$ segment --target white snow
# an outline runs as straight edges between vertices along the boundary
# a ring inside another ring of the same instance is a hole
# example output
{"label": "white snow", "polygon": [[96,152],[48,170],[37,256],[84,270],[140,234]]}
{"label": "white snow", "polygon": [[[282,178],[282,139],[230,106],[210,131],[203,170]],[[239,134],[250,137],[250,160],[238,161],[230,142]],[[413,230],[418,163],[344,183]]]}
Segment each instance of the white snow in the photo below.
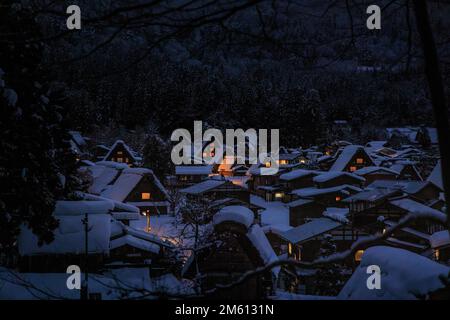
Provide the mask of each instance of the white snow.
{"label": "white snow", "polygon": [[[259,225],[254,224],[250,229],[247,234],[248,239],[252,242],[253,246],[257,249],[261,257],[266,265],[270,263],[274,262],[278,260],[278,258],[268,240],[263,231]],[[277,277],[280,270],[280,266],[275,267],[271,270]]]}
{"label": "white snow", "polygon": [[[22,226],[18,239],[18,246],[20,255],[51,254],[63,254],[67,253],[74,254],[81,254],[85,253],[85,226],[82,221],[85,216],[58,216],[59,224],[58,228],[54,232],[54,241],[49,244],[45,244],[41,246],[38,245],[38,239],[27,226]],[[111,231],[111,216],[108,214],[91,214],[88,218],[89,222],[88,241],[88,249],[89,253],[105,254],[109,254],[109,246]]]}
{"label": "white snow", "polygon": [[151,252],[155,254],[159,254],[160,250],[160,246],[154,243],[141,239],[129,234],[128,234],[119,238],[112,240],[110,244],[110,248],[113,249],[127,245],[146,251]]}
{"label": "white snow", "polygon": [[347,216],[349,213],[349,208],[342,208],[328,207],[330,208],[326,208],[326,209],[323,213],[324,216],[330,218],[334,220],[342,223],[345,224],[349,223]]}
{"label": "white snow", "polygon": [[415,201],[408,198],[402,198],[404,199],[394,200],[390,202],[398,207],[408,211],[410,213],[417,216],[424,217],[432,218],[441,222],[445,223],[446,219],[446,215],[444,213]]}
{"label": "white snow", "polygon": [[448,245],[450,245],[450,235],[449,230],[444,230],[442,231],[436,232],[431,235],[430,238],[430,243],[432,248],[436,248]]}
{"label": "white snow", "polygon": [[209,179],[180,190],[181,193],[196,195],[201,194],[224,184],[227,182],[225,179],[221,180],[215,179]]}
{"label": "white snow", "polygon": [[242,206],[226,206],[220,210],[214,215],[213,220],[213,225],[217,225],[223,222],[228,221],[234,222],[242,224],[248,229],[252,224],[254,220],[254,215],[252,211],[246,207]]}
{"label": "white snow", "polygon": [[281,180],[289,181],[304,177],[312,175],[317,175],[321,173],[323,173],[322,172],[314,170],[298,169],[286,173],[280,175],[280,177]]}
{"label": "white snow", "polygon": [[[377,300],[394,300],[417,299],[445,286],[440,279],[441,276],[448,277],[450,268],[435,262],[427,258],[406,250],[391,247],[379,246],[368,248],[363,255],[360,265],[338,295],[338,299]],[[367,269],[369,265],[376,265],[380,267],[381,273],[381,288],[376,290],[369,290],[366,284],[368,278]]]}
{"label": "white snow", "polygon": [[358,145],[347,145],[343,150],[330,169],[330,171],[343,171],[346,166],[357,152],[360,151],[366,153],[367,157],[371,158],[370,157],[365,151],[363,146]]}
{"label": "white snow", "polygon": [[363,182],[365,181],[365,179],[357,175],[351,173],[338,171],[328,171],[330,172],[323,173],[313,178],[313,181],[317,183],[323,183],[343,176],[350,177],[356,180]]}
{"label": "white snow", "polygon": [[312,221],[291,229],[281,234],[282,237],[288,241],[295,244],[315,237],[341,226],[341,223],[328,218],[320,218],[312,220]]}
{"label": "white snow", "polygon": [[99,214],[107,214],[111,212],[114,208],[114,204],[110,201],[89,201],[57,201],[55,207],[53,214],[56,216],[79,215],[90,214],[88,215]]}

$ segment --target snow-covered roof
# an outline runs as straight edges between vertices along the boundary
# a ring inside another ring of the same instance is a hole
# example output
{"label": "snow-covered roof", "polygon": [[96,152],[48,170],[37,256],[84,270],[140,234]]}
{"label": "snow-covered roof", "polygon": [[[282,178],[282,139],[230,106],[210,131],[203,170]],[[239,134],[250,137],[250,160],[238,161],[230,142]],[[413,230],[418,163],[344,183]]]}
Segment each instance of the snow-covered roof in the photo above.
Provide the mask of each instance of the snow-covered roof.
{"label": "snow-covered roof", "polygon": [[384,174],[399,175],[399,172],[396,171],[391,168],[382,167],[378,166],[367,166],[369,167],[364,167],[353,172],[354,174],[358,175],[377,174],[381,173]]}
{"label": "snow-covered roof", "polygon": [[87,214],[91,215],[96,214],[109,214],[114,208],[114,204],[111,202],[106,200],[96,201],[57,201],[54,208],[53,215],[58,216],[62,216],[75,215],[75,216]]}
{"label": "snow-covered roof", "polygon": [[[373,300],[393,300],[418,299],[445,286],[440,277],[448,277],[450,268],[435,262],[425,257],[406,250],[391,247],[381,246],[368,248],[363,254],[361,263],[338,295],[338,299]],[[372,265],[380,266],[381,274],[381,288],[376,290],[370,290],[366,284],[368,279],[367,268]]]}
{"label": "snow-covered roof", "polygon": [[[252,225],[247,234],[248,238],[259,253],[259,254],[263,261],[266,265],[270,263],[274,262],[278,260],[278,258],[268,240],[264,232],[260,226],[256,224]],[[271,270],[277,277],[280,270],[280,266],[275,267]]]}
{"label": "snow-covered roof", "polygon": [[376,180],[369,185],[368,188],[373,189],[394,189],[401,190],[409,194],[414,194],[420,191],[424,188],[431,184],[429,181],[420,181],[398,180]]}
{"label": "snow-covered roof", "polygon": [[324,188],[310,187],[298,189],[293,190],[291,193],[299,196],[300,197],[307,197],[305,198],[319,196],[325,194],[340,192],[345,194],[349,194],[348,190],[352,190],[358,192],[362,191],[363,190],[357,187],[345,184],[346,185],[342,185],[328,188]]}
{"label": "snow-covered roof", "polygon": [[347,165],[351,160],[357,152],[361,151],[365,153],[369,159],[371,159],[362,146],[358,145],[348,145],[342,149],[342,151],[330,169],[330,171],[343,171]]}
{"label": "snow-covered roof", "polygon": [[431,235],[429,240],[432,248],[437,248],[442,247],[448,245],[450,245],[450,235],[449,230],[441,230],[443,231],[436,232]]}
{"label": "snow-covered roof", "polygon": [[228,221],[239,223],[243,225],[248,229],[252,224],[254,220],[254,215],[252,211],[248,208],[243,206],[225,206],[215,214],[213,218],[213,225],[217,225],[223,222]]}
{"label": "snow-covered roof", "polygon": [[322,183],[333,180],[340,177],[348,177],[352,178],[361,182],[365,182],[365,179],[357,175],[351,173],[339,171],[330,171],[328,172],[322,173],[318,175],[313,178],[313,181],[317,183]]}
{"label": "snow-covered roof", "polygon": [[90,193],[99,195],[109,184],[113,182],[124,168],[124,167],[119,169],[116,167],[111,166],[97,163],[95,166],[90,166],[86,169],[91,173],[93,180],[91,185],[88,190]]}
{"label": "snow-covered roof", "polygon": [[288,241],[295,244],[309,239],[320,235],[324,233],[332,230],[342,225],[342,224],[338,222],[328,218],[318,218],[294,228],[282,233],[281,236]]}
{"label": "snow-covered roof", "polygon": [[175,167],[175,174],[178,175],[208,175],[212,173],[213,166],[209,165],[198,165],[184,166],[180,165]]}
{"label": "snow-covered roof", "polygon": [[287,181],[289,181],[308,176],[313,175],[315,176],[323,172],[315,170],[297,169],[286,173],[281,174],[279,178],[282,180]]}
{"label": "snow-covered roof", "polygon": [[209,179],[180,190],[181,193],[196,195],[201,194],[208,191],[227,183],[227,180],[223,179],[219,180],[220,179]]}
{"label": "snow-covered roof", "polygon": [[69,131],[69,133],[72,139],[77,145],[81,147],[87,144],[85,139],[79,131]]}
{"label": "snow-covered roof", "polygon": [[122,246],[126,245],[146,251],[151,252],[157,254],[159,254],[160,250],[160,246],[156,244],[136,237],[130,234],[128,234],[111,241],[110,245],[110,249],[115,249]]}
{"label": "snow-covered roof", "polygon": [[295,207],[302,206],[307,204],[314,203],[314,200],[304,199],[298,199],[291,202],[287,203],[287,206],[290,207]]}
{"label": "snow-covered roof", "polygon": [[388,189],[371,189],[373,190],[368,189],[370,190],[365,190],[356,194],[353,195],[343,200],[343,202],[350,203],[356,201],[369,201],[371,202],[379,200],[388,197],[397,193],[400,191]]}
{"label": "snow-covered roof", "polygon": [[169,197],[167,192],[156,176],[154,175],[152,170],[145,168],[129,168],[124,170],[123,170],[121,174],[117,180],[111,185],[106,188],[101,194],[101,196],[106,198],[111,199],[118,201],[124,201],[141,180],[145,176],[151,176],[153,182],[167,198]]}
{"label": "snow-covered roof", "polygon": [[439,160],[427,179],[427,180],[440,188],[443,189],[442,171],[441,166],[441,161]]}
{"label": "snow-covered roof", "polygon": [[349,208],[328,207],[323,213],[323,216],[344,224],[350,223],[347,217],[349,213]]}
{"label": "snow-covered roof", "polygon": [[[82,215],[74,216],[70,215],[68,216],[58,216],[59,225],[54,232],[54,241],[49,244],[45,244],[41,246],[38,245],[38,237],[27,227],[22,225],[18,240],[18,246],[20,255],[53,254],[83,254],[85,251],[85,226],[82,221],[85,217]],[[95,214],[88,216],[89,225],[88,238],[88,249],[89,253],[105,254],[109,254],[109,246],[111,231],[111,215],[107,214]]]}
{"label": "snow-covered roof", "polygon": [[107,160],[111,155],[114,151],[118,145],[122,145],[123,147],[129,154],[132,158],[134,162],[139,161],[142,159],[122,140],[117,140],[111,147],[107,154],[105,155],[104,160]]}
{"label": "snow-covered roof", "polygon": [[430,217],[436,219],[440,221],[446,221],[446,215],[442,212],[432,208],[420,203],[408,198],[404,198],[396,200],[389,201],[394,205],[407,211],[412,214],[417,214],[417,215]]}

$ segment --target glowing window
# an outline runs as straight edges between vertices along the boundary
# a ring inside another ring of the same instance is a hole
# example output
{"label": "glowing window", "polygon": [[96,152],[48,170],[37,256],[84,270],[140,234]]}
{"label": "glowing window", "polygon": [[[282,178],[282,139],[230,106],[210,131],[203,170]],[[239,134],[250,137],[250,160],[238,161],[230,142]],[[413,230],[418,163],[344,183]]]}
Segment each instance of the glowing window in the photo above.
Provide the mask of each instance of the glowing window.
{"label": "glowing window", "polygon": [[364,162],[363,158],[357,158],[356,161],[357,164],[363,164]]}
{"label": "glowing window", "polygon": [[336,202],[337,202],[341,201],[341,197],[340,196],[336,196],[335,198]]}
{"label": "glowing window", "polygon": [[124,153],[121,151],[117,151],[117,155],[122,155]]}
{"label": "glowing window", "polygon": [[119,157],[121,158],[117,158],[117,162],[123,163],[121,162],[123,162],[123,158]]}
{"label": "glowing window", "polygon": [[275,193],[275,198],[279,198],[278,199],[283,197],[283,193],[277,192],[279,193]]}
{"label": "glowing window", "polygon": [[440,257],[440,253],[438,249],[436,249],[435,251],[434,249],[433,255],[435,260],[438,261]]}
{"label": "glowing window", "polygon": [[362,258],[362,256],[364,252],[364,250],[358,250],[357,252],[356,250],[355,257],[355,261],[360,262]]}
{"label": "glowing window", "polygon": [[267,168],[271,167],[271,163],[270,162],[266,162],[265,165],[266,169]]}
{"label": "glowing window", "polygon": [[151,195],[150,194],[150,193],[143,192],[142,194],[141,192],[141,199],[144,200],[149,200]]}
{"label": "glowing window", "polygon": [[302,164],[306,163],[306,160],[304,159],[300,159],[299,163],[300,162]]}
{"label": "glowing window", "polygon": [[279,164],[284,165],[288,164],[288,161],[286,160],[279,160]]}
{"label": "glowing window", "polygon": [[288,245],[288,252],[290,256],[292,253],[292,245],[290,242]]}
{"label": "glowing window", "polygon": [[352,166],[349,168],[351,173],[352,172],[353,172],[357,170],[356,166]]}

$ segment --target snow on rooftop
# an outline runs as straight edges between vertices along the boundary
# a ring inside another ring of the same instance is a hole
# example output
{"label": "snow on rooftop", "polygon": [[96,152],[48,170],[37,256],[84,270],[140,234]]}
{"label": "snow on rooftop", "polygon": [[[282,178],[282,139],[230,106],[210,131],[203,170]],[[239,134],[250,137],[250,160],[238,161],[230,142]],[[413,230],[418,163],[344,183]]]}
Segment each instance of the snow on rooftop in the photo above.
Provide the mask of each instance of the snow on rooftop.
{"label": "snow on rooftop", "polygon": [[129,173],[127,174],[121,174],[117,180],[115,181],[113,185],[108,186],[101,194],[101,196],[107,198],[122,202],[123,202],[134,188],[135,188],[142,178],[142,175],[138,174]]}
{"label": "snow on rooftop", "polygon": [[114,207],[113,206],[113,211],[117,212],[118,211],[127,212],[140,213],[140,212],[139,208],[129,203],[125,203],[117,201],[103,197],[86,193],[80,193],[83,198],[83,199],[87,200],[102,201],[108,201],[112,203]]}
{"label": "snow on rooftop", "polygon": [[281,180],[289,181],[300,178],[312,175],[317,175],[321,173],[321,171],[313,170],[300,169],[296,169],[287,173],[281,174],[280,177]]}
{"label": "snow on rooftop", "polygon": [[[359,151],[366,153],[363,146],[357,145],[349,145],[345,147],[344,147],[342,151],[330,169],[330,171],[343,171],[348,163],[349,163],[355,154]],[[366,156],[370,158],[369,154]]]}
{"label": "snow on rooftop", "polygon": [[175,174],[178,175],[208,175],[212,173],[213,166],[209,165],[193,165],[191,166],[176,166],[175,169]]}
{"label": "snow on rooftop", "polygon": [[345,184],[346,185],[342,185],[328,188],[324,188],[310,187],[298,189],[293,190],[292,193],[301,197],[312,197],[330,193],[341,192],[347,194],[349,194],[347,190],[345,189],[348,189],[356,191],[361,191],[361,189],[360,188]]}
{"label": "snow on rooftop", "polygon": [[108,166],[101,165],[97,165],[88,167],[87,170],[91,173],[93,180],[91,185],[88,190],[90,193],[99,195],[109,184],[113,182],[120,173],[120,169]]}
{"label": "snow on rooftop", "polygon": [[338,222],[345,224],[349,223],[347,216],[349,213],[349,208],[345,208],[329,207],[323,212],[323,216],[327,217]]}
{"label": "snow on rooftop", "polygon": [[344,176],[353,178],[362,182],[366,181],[365,180],[365,179],[357,175],[351,173],[339,171],[329,171],[316,176],[312,180],[317,183],[322,183]]}
{"label": "snow on rooftop", "polygon": [[[278,258],[268,240],[264,232],[260,226],[255,223],[250,229],[247,234],[248,239],[252,242],[253,246],[259,251],[260,256],[263,260],[264,264],[268,264],[274,262],[278,260]],[[271,270],[277,277],[280,270],[280,266],[275,267]]]}
{"label": "snow on rooftop", "polygon": [[397,175],[400,173],[392,169],[378,166],[368,166],[354,171],[354,174],[358,175],[362,175],[378,173],[389,174]]}
{"label": "snow on rooftop", "polygon": [[106,200],[100,201],[89,201],[57,201],[55,207],[53,214],[56,216],[77,215],[83,215],[87,213],[90,215],[97,214],[107,214],[114,209],[114,204],[110,201]]}
{"label": "snow on rooftop", "polygon": [[115,249],[123,246],[126,245],[146,251],[151,252],[155,254],[159,254],[160,250],[160,246],[156,244],[134,236],[130,234],[128,234],[116,239],[115,239],[111,241],[110,246],[111,249]]}
{"label": "snow on rooftop", "polygon": [[[381,246],[368,248],[363,255],[362,260],[359,266],[338,295],[338,299],[375,300],[404,300],[417,299],[444,287],[443,283],[440,279],[441,276],[448,277],[450,268],[435,262],[425,257],[406,250],[391,247]],[[367,269],[369,265],[376,265],[380,267],[381,273],[381,288],[376,290],[369,290],[366,284],[368,278]]]}
{"label": "snow on rooftop", "polygon": [[442,231],[436,232],[431,235],[430,238],[430,243],[432,248],[436,248],[448,245],[450,245],[450,235],[449,230],[444,230]]}
{"label": "snow on rooftop", "polygon": [[412,214],[418,215],[422,217],[428,217],[433,218],[439,221],[446,222],[446,215],[442,212],[427,206],[408,198],[403,198],[398,200],[392,200],[391,203],[396,206],[405,210]]}
{"label": "snow on rooftop", "polygon": [[[59,225],[54,232],[54,241],[49,244],[45,244],[41,246],[38,245],[38,237],[27,227],[22,225],[18,240],[18,246],[20,255],[50,254],[85,254],[85,226],[82,221],[85,216],[58,216]],[[89,253],[104,254],[108,254],[111,231],[111,216],[108,214],[96,214],[94,215],[89,215],[88,248]]]}
{"label": "snow on rooftop", "polygon": [[227,182],[225,179],[221,180],[215,179],[209,179],[180,190],[181,193],[190,194],[194,195],[197,194],[201,194],[224,184]]}
{"label": "snow on rooftop", "polygon": [[320,235],[324,233],[332,230],[342,225],[340,223],[328,218],[320,218],[312,220],[312,221],[291,229],[285,232],[280,235],[288,241],[295,244],[303,241]]}
{"label": "snow on rooftop", "polygon": [[105,160],[109,158],[114,151],[115,149],[118,145],[122,145],[123,147],[129,154],[133,159],[133,161],[137,161],[142,159],[141,158],[137,156],[135,152],[122,140],[117,140],[110,149],[103,159]]}
{"label": "snow on rooftop", "polygon": [[213,220],[213,225],[217,225],[223,222],[228,221],[234,222],[242,224],[248,229],[252,224],[254,219],[254,215],[252,211],[248,208],[243,206],[226,206],[220,210],[214,215]]}

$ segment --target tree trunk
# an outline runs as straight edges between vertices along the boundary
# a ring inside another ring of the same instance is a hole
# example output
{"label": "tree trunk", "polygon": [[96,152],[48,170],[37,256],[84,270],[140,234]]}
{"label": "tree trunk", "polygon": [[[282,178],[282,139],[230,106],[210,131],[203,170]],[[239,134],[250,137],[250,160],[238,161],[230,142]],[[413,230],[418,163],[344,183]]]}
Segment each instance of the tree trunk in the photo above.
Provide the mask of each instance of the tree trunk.
{"label": "tree trunk", "polygon": [[445,197],[447,216],[447,228],[450,230],[449,206],[450,202],[450,141],[448,115],[448,109],[446,103],[443,81],[440,70],[436,46],[429,18],[426,0],[413,0],[417,29],[420,35],[425,63],[425,71],[429,87],[430,93],[438,136],[441,159],[442,177]]}

